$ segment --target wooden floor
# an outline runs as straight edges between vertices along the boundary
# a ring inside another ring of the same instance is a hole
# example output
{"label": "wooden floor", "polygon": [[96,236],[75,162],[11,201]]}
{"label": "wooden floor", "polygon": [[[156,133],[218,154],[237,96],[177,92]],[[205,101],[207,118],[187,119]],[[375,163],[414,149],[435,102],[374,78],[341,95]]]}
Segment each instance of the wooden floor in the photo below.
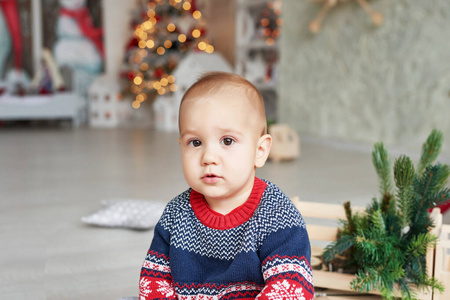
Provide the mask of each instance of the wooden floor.
{"label": "wooden floor", "polygon": [[[81,223],[80,218],[100,209],[100,200],[114,198],[130,198],[168,201],[187,188],[182,173],[176,134],[158,132],[147,129],[110,129],[24,128],[0,128],[0,299],[99,300],[113,300],[128,296],[137,296],[140,267],[152,238],[152,231],[137,231],[91,227]],[[342,203],[349,200],[356,205],[366,205],[378,192],[376,176],[371,163],[370,147],[356,147],[351,145],[335,144],[304,138],[302,142],[302,158],[293,162],[269,163],[256,174],[277,184],[290,196],[296,196],[309,201],[332,203]],[[448,158],[440,161],[450,163]]]}

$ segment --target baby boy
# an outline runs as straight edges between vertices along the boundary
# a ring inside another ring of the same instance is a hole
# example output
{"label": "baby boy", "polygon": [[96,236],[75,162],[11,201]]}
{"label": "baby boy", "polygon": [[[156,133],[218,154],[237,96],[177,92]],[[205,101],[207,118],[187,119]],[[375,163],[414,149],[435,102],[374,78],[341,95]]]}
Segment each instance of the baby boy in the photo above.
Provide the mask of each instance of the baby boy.
{"label": "baby boy", "polygon": [[142,266],[140,282],[140,299],[313,299],[313,284],[310,263],[310,244],[304,220],[290,200],[275,184],[255,177],[256,168],[262,167],[266,162],[272,142],[271,136],[267,134],[264,104],[260,93],[250,82],[235,74],[215,72],[206,74],[187,90],[181,102],[179,114],[179,139],[184,177],[190,188],[170,201],[156,227],[152,243]]}

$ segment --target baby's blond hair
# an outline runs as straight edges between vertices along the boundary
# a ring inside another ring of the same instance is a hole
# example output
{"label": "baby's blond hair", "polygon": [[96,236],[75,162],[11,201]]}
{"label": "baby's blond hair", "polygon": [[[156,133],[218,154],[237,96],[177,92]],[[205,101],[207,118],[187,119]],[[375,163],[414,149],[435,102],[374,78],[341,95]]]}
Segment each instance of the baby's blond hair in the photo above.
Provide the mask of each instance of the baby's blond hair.
{"label": "baby's blond hair", "polygon": [[230,91],[243,90],[247,96],[248,103],[253,107],[258,119],[259,126],[261,126],[261,136],[267,133],[267,129],[265,111],[264,102],[260,92],[258,90],[253,84],[244,78],[236,74],[224,72],[208,72],[199,78],[185,93],[181,101],[179,112],[179,116],[181,116],[181,111],[183,103],[188,100],[207,94],[212,95],[226,91]]}

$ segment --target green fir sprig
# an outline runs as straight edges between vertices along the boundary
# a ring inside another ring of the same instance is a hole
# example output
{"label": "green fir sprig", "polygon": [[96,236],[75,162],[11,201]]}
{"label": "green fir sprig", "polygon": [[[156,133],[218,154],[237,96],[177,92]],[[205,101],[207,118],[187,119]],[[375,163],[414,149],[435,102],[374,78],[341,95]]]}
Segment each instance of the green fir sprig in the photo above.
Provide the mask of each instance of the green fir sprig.
{"label": "green fir sprig", "polygon": [[434,226],[429,214],[428,210],[450,199],[450,189],[445,186],[450,175],[450,166],[443,164],[431,164],[438,158],[443,142],[443,134],[437,130],[433,130],[424,144],[419,162],[416,169],[410,158],[404,155],[396,159],[392,170],[390,157],[383,143],[376,143],[371,157],[379,179],[380,199],[374,198],[363,214],[353,214],[349,202],[344,204],[347,220],[341,220],[340,234],[337,240],[326,247],[323,256],[326,262],[332,263],[336,256],[346,254],[348,261],[347,268],[356,270],[355,279],[350,283],[353,290],[360,292],[380,291],[384,299],[392,299],[399,295],[404,299],[417,299],[417,290],[429,289],[442,292],[444,288],[440,282],[427,274],[426,261],[425,257],[428,248],[434,246],[438,238],[429,232]]}

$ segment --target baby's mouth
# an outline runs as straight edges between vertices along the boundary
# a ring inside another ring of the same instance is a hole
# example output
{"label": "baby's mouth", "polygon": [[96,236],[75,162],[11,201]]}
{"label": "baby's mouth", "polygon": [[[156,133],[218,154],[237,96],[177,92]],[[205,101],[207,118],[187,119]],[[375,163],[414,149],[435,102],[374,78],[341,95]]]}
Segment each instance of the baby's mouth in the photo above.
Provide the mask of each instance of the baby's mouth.
{"label": "baby's mouth", "polygon": [[203,178],[217,178],[220,177],[214,174],[207,174],[202,177]]}
{"label": "baby's mouth", "polygon": [[216,175],[217,174],[207,174],[205,175],[201,178],[204,182],[209,183],[214,183],[218,181],[221,177]]}

